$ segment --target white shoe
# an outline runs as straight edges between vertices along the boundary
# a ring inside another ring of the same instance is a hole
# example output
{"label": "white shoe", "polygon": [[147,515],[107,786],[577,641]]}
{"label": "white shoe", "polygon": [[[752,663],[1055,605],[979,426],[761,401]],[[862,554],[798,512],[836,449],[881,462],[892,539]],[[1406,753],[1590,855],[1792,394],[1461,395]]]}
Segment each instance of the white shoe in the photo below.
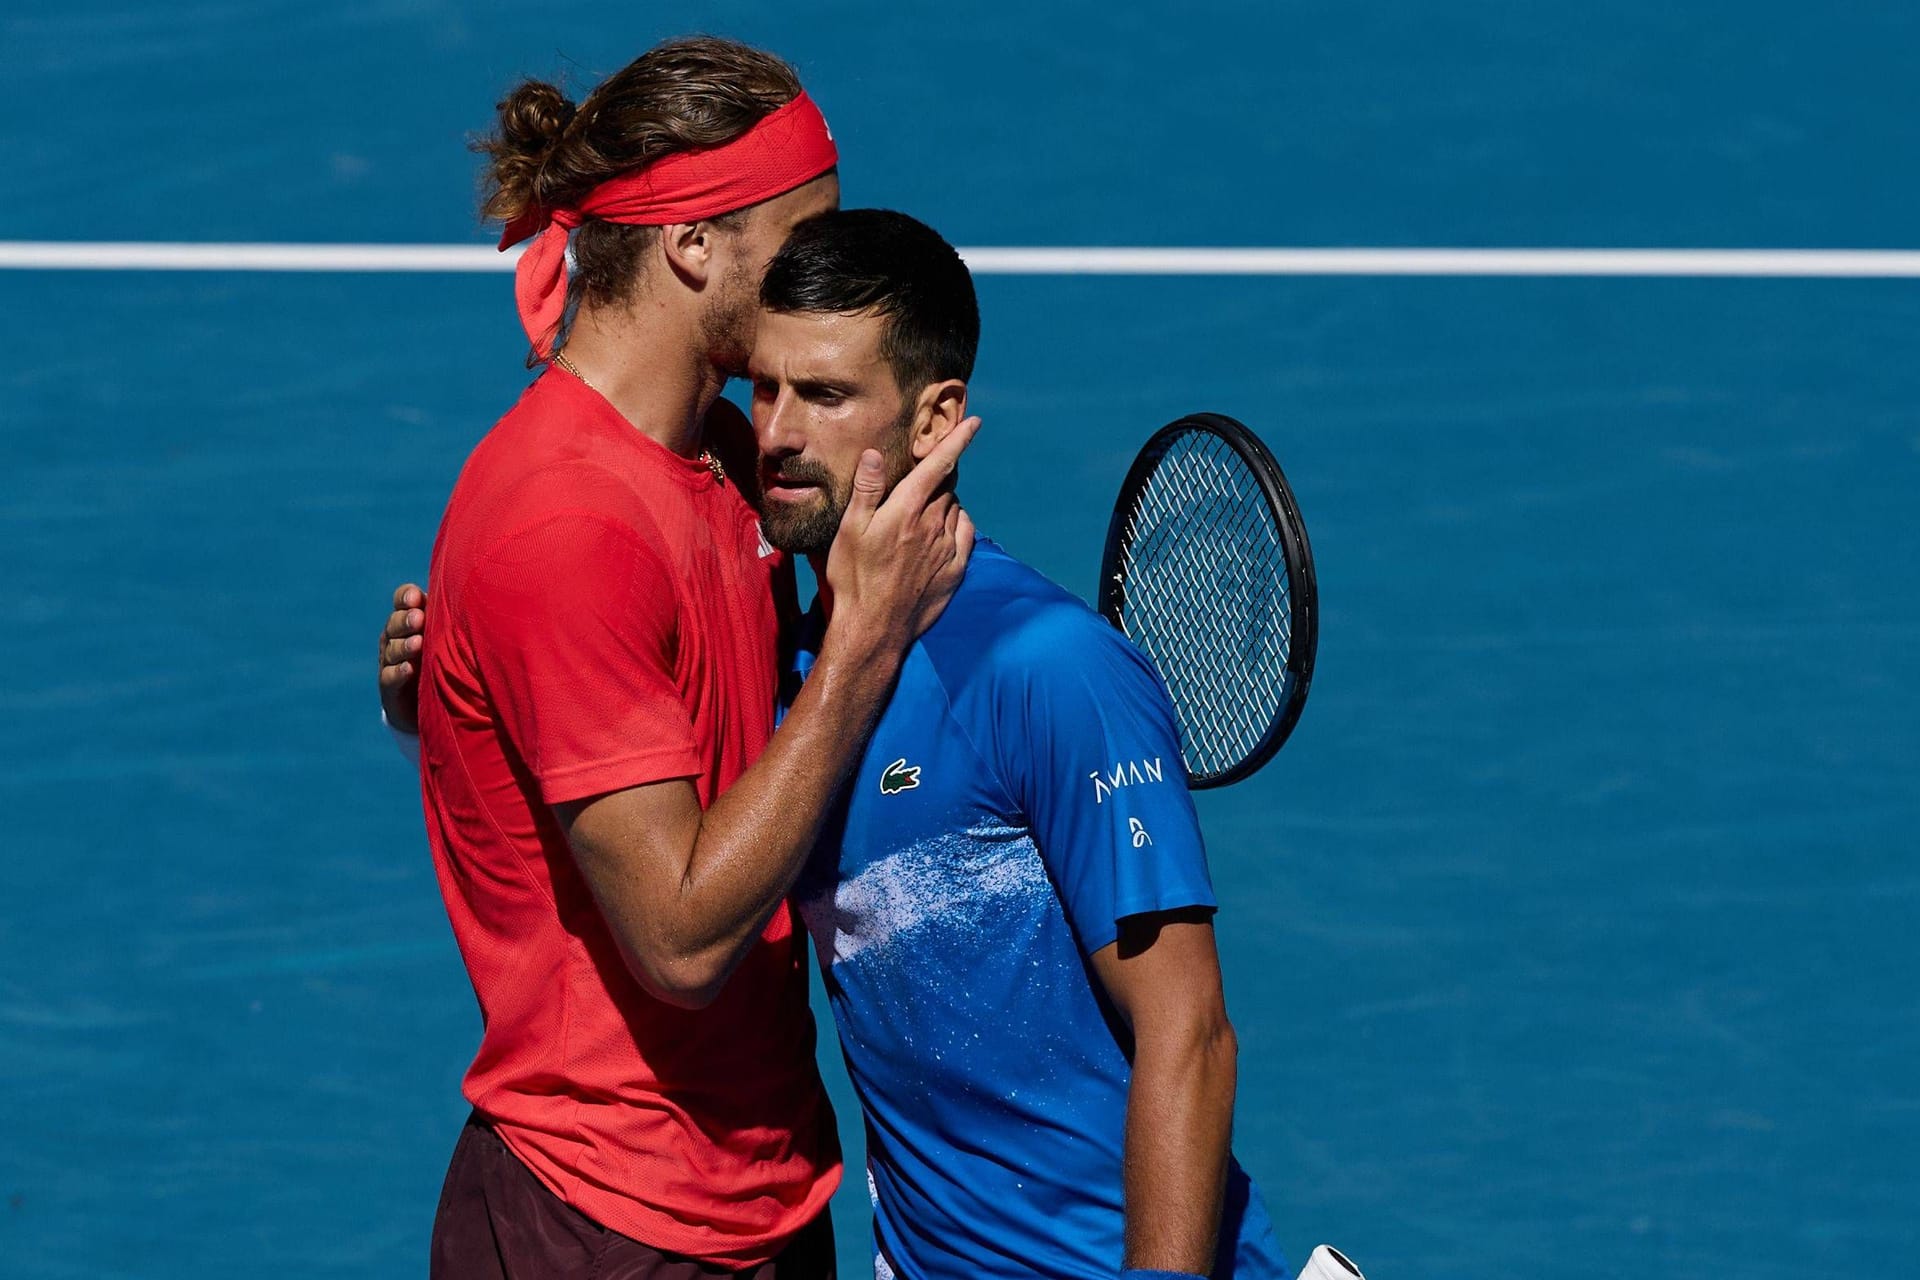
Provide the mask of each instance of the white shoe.
{"label": "white shoe", "polygon": [[1300,1275],[1299,1280],[1365,1280],[1361,1272],[1349,1259],[1329,1246],[1320,1245],[1313,1251]]}

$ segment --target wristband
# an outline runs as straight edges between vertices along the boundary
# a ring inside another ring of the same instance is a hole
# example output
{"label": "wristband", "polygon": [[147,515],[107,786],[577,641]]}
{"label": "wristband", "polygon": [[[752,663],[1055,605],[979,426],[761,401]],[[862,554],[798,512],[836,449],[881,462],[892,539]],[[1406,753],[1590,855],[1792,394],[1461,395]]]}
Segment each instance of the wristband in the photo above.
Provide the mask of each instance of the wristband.
{"label": "wristband", "polygon": [[405,731],[393,725],[382,707],[381,716],[382,722],[389,732],[394,744],[402,756],[417,767],[422,764],[420,740],[417,733]]}

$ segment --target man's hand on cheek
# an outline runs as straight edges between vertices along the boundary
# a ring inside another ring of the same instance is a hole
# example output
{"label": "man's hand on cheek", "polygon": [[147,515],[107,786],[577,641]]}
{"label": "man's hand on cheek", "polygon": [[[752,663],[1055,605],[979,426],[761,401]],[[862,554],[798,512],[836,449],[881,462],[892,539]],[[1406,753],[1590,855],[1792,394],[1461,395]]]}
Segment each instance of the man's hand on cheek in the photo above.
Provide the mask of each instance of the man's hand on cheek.
{"label": "man's hand on cheek", "polygon": [[968,419],[944,438],[886,495],[883,455],[868,449],[860,460],[847,509],[829,554],[825,574],[834,607],[827,642],[836,637],[859,650],[886,653],[902,651],[937,619],[961,581],[975,537],[971,520],[948,489],[957,461],[978,430],[979,419]]}

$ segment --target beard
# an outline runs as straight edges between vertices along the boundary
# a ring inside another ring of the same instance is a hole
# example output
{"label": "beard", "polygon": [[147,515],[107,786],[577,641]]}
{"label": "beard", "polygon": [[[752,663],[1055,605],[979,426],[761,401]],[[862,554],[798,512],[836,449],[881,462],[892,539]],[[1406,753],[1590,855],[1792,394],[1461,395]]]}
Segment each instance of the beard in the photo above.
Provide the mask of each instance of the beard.
{"label": "beard", "polygon": [[712,304],[701,316],[701,334],[711,363],[728,378],[745,377],[758,311],[757,289],[744,262],[738,262],[722,282]]}
{"label": "beard", "polygon": [[[762,463],[762,487],[777,481],[806,483],[819,486],[811,499],[803,502],[762,501],[762,522],[769,544],[792,555],[824,555],[831,546],[851,498],[853,473],[837,476],[823,463],[802,455]],[[912,467],[907,444],[915,406],[910,398],[889,428],[882,444],[887,493]]]}

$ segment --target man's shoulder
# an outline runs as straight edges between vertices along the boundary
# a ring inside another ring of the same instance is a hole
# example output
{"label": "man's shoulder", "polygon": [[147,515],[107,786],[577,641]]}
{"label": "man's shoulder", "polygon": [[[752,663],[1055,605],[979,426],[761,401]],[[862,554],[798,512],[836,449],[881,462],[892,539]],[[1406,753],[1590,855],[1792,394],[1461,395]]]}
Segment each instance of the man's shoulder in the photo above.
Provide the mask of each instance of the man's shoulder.
{"label": "man's shoulder", "polygon": [[[591,431],[571,432],[529,404],[529,394],[493,427],[472,451],[451,493],[441,535],[449,550],[468,560],[482,559],[504,544],[546,536],[556,527],[603,528],[621,540],[658,543],[662,495],[643,483],[644,475],[607,452]],[[587,539],[579,544],[584,551],[598,540]],[[567,552],[562,538],[559,553]]]}
{"label": "man's shoulder", "polygon": [[1072,675],[1090,661],[1097,663],[1133,649],[1125,637],[1087,604],[996,544],[983,540],[976,548],[962,585],[941,617],[921,641],[928,657],[951,693],[991,686],[1004,687],[1010,680],[1022,688]]}
{"label": "man's shoulder", "polygon": [[465,495],[457,489],[440,532],[435,559],[436,586],[457,587],[463,581],[571,581],[586,574],[585,582],[641,556],[657,563],[671,563],[668,545],[647,505],[602,470],[583,464],[556,464],[537,470],[523,470],[490,484],[477,485]]}
{"label": "man's shoulder", "polygon": [[504,510],[524,510],[535,515],[547,509],[605,510],[620,515],[644,503],[643,475],[619,456],[612,456],[597,432],[586,426],[576,429],[538,407],[530,392],[481,439],[470,455],[453,493],[454,505],[464,500],[482,502]]}

